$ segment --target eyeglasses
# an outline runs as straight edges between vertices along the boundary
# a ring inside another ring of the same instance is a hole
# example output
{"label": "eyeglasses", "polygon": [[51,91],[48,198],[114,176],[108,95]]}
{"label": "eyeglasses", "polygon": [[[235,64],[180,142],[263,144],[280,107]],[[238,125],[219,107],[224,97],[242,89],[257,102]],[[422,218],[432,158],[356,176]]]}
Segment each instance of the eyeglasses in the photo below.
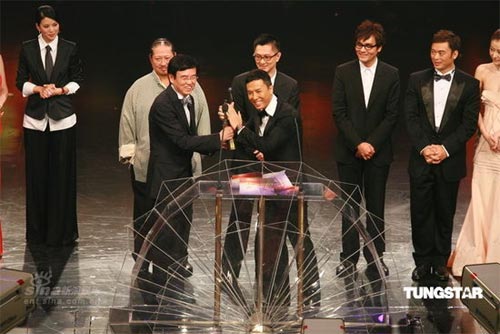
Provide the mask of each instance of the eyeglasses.
{"label": "eyeglasses", "polygon": [[179,78],[182,82],[195,81],[199,78],[198,77],[197,75],[194,75],[190,76],[180,76]]}
{"label": "eyeglasses", "polygon": [[253,57],[257,63],[263,60],[267,63],[268,62],[273,58],[279,53],[279,51],[272,55],[265,55],[263,56],[258,54],[254,54]]}
{"label": "eyeglasses", "polygon": [[365,44],[358,42],[355,45],[355,49],[357,50],[361,50],[363,48],[368,51],[373,50],[371,49],[375,48],[379,46],[375,44]]}

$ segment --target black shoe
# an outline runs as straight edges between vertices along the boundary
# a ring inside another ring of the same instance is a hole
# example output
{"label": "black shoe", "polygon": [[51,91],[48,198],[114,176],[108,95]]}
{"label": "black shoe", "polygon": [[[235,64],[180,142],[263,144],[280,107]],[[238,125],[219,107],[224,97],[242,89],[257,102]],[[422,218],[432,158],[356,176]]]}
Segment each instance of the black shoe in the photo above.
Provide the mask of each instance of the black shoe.
{"label": "black shoe", "polygon": [[195,304],[196,302],[192,294],[186,290],[186,281],[181,278],[171,276],[167,279],[167,283],[164,290],[161,291],[160,298],[167,303],[179,304]]}
{"label": "black shoe", "polygon": [[347,277],[353,275],[356,271],[356,265],[349,261],[350,260],[345,260],[341,262],[341,263],[336,269],[336,275],[339,277]]}
{"label": "black shoe", "polygon": [[[365,272],[367,277],[372,278],[381,278],[379,277],[380,275],[378,269],[375,263],[370,263],[367,267],[366,272]],[[381,261],[380,259],[381,268],[383,273],[385,277],[389,276],[389,270],[387,266],[382,259]]]}
{"label": "black shoe", "polygon": [[426,278],[428,278],[431,273],[431,269],[429,264],[424,264],[416,267],[413,271],[411,277],[413,281],[419,282],[425,279]]}
{"label": "black shoe", "polygon": [[172,264],[169,269],[170,270],[174,273],[179,275],[180,277],[187,278],[191,277],[193,274],[193,268],[191,264],[186,260],[182,261],[181,259],[178,263]]}
{"label": "black shoe", "polygon": [[447,268],[445,267],[447,266],[435,266],[437,267],[433,267],[433,272],[437,279],[441,281],[448,281],[449,279],[449,273]]}
{"label": "black shoe", "polygon": [[186,260],[185,260],[182,265],[183,266],[180,266],[178,271],[181,276],[185,278],[191,277],[193,274],[193,268],[191,264]]}
{"label": "black shoe", "polygon": [[321,305],[321,293],[320,288],[319,281],[316,281],[308,286],[304,291],[303,294],[303,302],[305,306],[318,307],[322,306]]}

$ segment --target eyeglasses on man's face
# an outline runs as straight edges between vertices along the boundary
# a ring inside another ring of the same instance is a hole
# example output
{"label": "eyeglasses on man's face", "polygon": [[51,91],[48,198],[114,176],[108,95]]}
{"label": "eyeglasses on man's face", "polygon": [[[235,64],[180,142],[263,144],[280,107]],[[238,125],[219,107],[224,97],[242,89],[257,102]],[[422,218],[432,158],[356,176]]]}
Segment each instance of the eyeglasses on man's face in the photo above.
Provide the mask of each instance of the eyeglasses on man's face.
{"label": "eyeglasses on man's face", "polygon": [[379,45],[373,44],[364,44],[360,42],[358,42],[355,44],[355,48],[356,50],[360,50],[364,48],[366,49],[364,50],[370,51],[378,46]]}
{"label": "eyeglasses on man's face", "polygon": [[263,59],[266,63],[272,60],[279,52],[279,51],[272,55],[264,55],[254,54],[253,57],[254,58],[256,62],[261,62]]}
{"label": "eyeglasses on man's face", "polygon": [[182,75],[184,76],[180,76],[179,79],[183,82],[184,82],[193,81],[191,82],[197,81],[198,77],[197,75],[190,75],[192,76]]}

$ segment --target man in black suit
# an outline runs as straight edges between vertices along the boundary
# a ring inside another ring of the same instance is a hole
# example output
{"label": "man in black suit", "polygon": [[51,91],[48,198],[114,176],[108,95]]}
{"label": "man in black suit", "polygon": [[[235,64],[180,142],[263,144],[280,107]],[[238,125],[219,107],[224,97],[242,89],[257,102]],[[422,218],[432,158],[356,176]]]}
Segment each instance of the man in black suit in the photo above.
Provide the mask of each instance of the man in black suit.
{"label": "man in black suit", "polygon": [[[265,33],[258,36],[253,43],[253,56],[257,68],[268,73],[273,87],[273,92],[282,102],[286,102],[296,110],[297,116],[297,126],[291,122],[293,131],[299,131],[300,141],[302,143],[302,124],[300,114],[300,105],[299,90],[297,81],[289,76],[277,70],[277,64],[282,56],[279,40],[273,35]],[[249,230],[253,208],[253,201],[245,200],[235,200],[231,215],[224,246],[223,271],[230,280],[234,277],[238,277],[248,242]],[[313,244],[309,232],[304,239],[304,254],[306,261],[305,266],[307,270],[305,282],[305,302],[318,304],[320,299],[318,266]],[[239,111],[245,121],[249,120],[259,112],[250,100],[247,92],[246,79],[250,72],[244,72],[234,78],[231,86],[235,109]],[[298,240],[297,236],[298,232],[296,210],[296,203],[294,203],[291,210],[289,229],[287,235],[294,249]],[[246,152],[244,148],[236,146],[233,158],[241,160],[250,160],[254,159],[252,152]],[[307,225],[307,204],[304,218]],[[300,160],[300,155],[296,160]]]}
{"label": "man in black suit", "polygon": [[[355,51],[358,58],[340,65],[336,68],[333,89],[333,115],[338,132],[334,147],[334,157],[337,162],[339,180],[344,183],[344,197],[352,207],[354,216],[344,212],[342,222],[342,251],[340,255],[341,264],[337,267],[336,274],[345,277],[355,272],[360,253],[359,235],[353,224],[359,215],[359,207],[356,203],[361,203],[361,191],[364,195],[368,212],[366,216],[366,227],[380,259],[385,251],[384,222],[385,190],[390,165],[393,159],[391,136],[398,117],[398,106],[400,94],[400,82],[398,69],[378,59],[378,55],[382,50],[385,40],[383,27],[378,23],[366,20],[357,27],[355,34]],[[367,270],[377,274],[377,268],[372,255],[365,244],[362,251],[368,264]],[[385,275],[388,275],[388,268],[382,260],[381,264]],[[358,186],[359,190],[354,189]]]}
{"label": "man in black suit", "polygon": [[466,175],[466,143],[476,130],[480,101],[479,82],[471,76],[457,69],[454,63],[459,55],[461,41],[459,36],[448,30],[440,30],[433,35],[430,53],[433,68],[413,73],[410,77],[406,94],[404,107],[408,131],[412,144],[408,169],[410,177],[411,215],[412,237],[414,249],[413,255],[416,267],[412,273],[412,280],[420,281],[432,274],[440,280],[446,281],[450,278],[445,264],[451,252],[451,239],[456,203],[460,180]]}
{"label": "man in black suit", "polygon": [[[270,77],[265,71],[257,69],[248,73],[245,80],[247,93],[250,102],[258,113],[254,113],[243,127],[242,113],[237,113],[231,103],[228,113],[228,120],[234,130],[239,132],[236,138],[236,145],[255,155],[254,160],[265,161],[300,161],[297,132],[294,126],[296,110],[289,104],[278,99],[273,93],[273,88]],[[286,201],[267,201],[265,211],[265,230],[263,274],[264,290],[264,296],[268,305],[276,305],[289,304],[290,300],[289,290],[288,263],[288,257],[284,238],[287,228],[286,224],[290,203]],[[260,248],[256,247],[256,260]]]}
{"label": "man in black suit", "polygon": [[[282,55],[280,48],[280,42],[275,36],[265,33],[258,36],[253,43],[253,57],[257,68],[268,73],[274,88],[274,93],[281,101],[286,102],[296,109],[300,114],[300,101],[298,84],[296,80],[285,74],[277,70],[277,65]],[[249,72],[244,72],[234,77],[231,86],[235,109],[240,111],[244,120],[247,121],[252,116],[258,112],[249,100],[246,89],[246,78]]]}
{"label": "man in black suit", "polygon": [[[194,103],[191,95],[197,81],[197,62],[191,57],[187,55],[176,55],[170,62],[168,66],[168,74],[171,85],[158,95],[151,108],[149,116],[150,156],[147,177],[147,184],[151,198],[156,199],[163,181],[191,177],[192,173],[191,159],[194,152],[209,154],[220,149],[222,143],[232,138],[233,132],[230,127],[214,134],[198,136],[196,130],[194,111]],[[168,227],[164,226],[162,232],[156,240],[156,247],[152,247],[148,255],[155,264],[159,266],[164,270],[153,270],[153,279],[158,283],[163,284],[166,280],[165,269],[176,271],[187,259],[187,247],[190,229],[192,210],[191,205],[182,210],[184,211],[169,218]],[[174,191],[179,183],[174,182],[167,185],[169,192]],[[180,276],[186,276],[182,272]]]}

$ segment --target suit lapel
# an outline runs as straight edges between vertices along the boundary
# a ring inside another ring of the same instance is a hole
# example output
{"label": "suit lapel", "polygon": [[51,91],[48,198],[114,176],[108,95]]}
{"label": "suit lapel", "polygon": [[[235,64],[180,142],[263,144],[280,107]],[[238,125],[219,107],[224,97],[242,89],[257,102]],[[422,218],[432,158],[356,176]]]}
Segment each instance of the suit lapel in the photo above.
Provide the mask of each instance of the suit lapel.
{"label": "suit lapel", "polygon": [[32,41],[34,42],[29,46],[32,47],[32,51],[27,53],[27,54],[34,55],[34,64],[37,69],[39,69],[40,73],[42,73],[43,78],[46,78],[45,70],[42,59],[40,47],[38,42],[38,38]]}
{"label": "suit lapel", "polygon": [[172,85],[169,85],[168,90],[170,90],[169,93],[170,97],[172,100],[174,107],[175,112],[178,114],[178,117],[184,125],[186,129],[190,132],[190,128],[184,108],[182,102],[178,97],[177,94],[172,87]]}
{"label": "suit lapel", "polygon": [[264,130],[264,135],[273,127],[275,122],[276,122],[277,117],[279,117],[281,108],[281,104],[278,99],[278,104],[277,104],[275,112],[273,116],[271,117],[269,117],[268,121]]}
{"label": "suit lapel", "polygon": [[[57,57],[56,57],[53,69],[51,76],[53,78],[56,78],[58,73],[59,73],[62,66],[63,66],[62,61],[62,59],[66,59],[69,58],[69,49],[62,39],[60,37],[59,40],[57,50]],[[48,78],[50,83],[51,79],[51,78]]]}
{"label": "suit lapel", "polygon": [[461,95],[465,86],[465,82],[460,79],[460,74],[456,70],[450,89],[447,99],[443,116],[440,126],[439,130],[443,129],[450,117],[453,110],[455,110]]}
{"label": "suit lapel", "polygon": [[273,87],[274,87],[274,94],[277,95],[278,95],[280,91],[281,93],[283,89],[282,88],[283,84],[282,80],[280,80],[281,75],[280,72],[277,72],[275,80]]}
{"label": "suit lapel", "polygon": [[195,105],[194,98],[191,96],[193,103],[190,109],[189,107],[190,119],[190,128],[191,134],[196,135],[197,133],[196,126],[195,111],[194,113],[195,107]]}
{"label": "suit lapel", "polygon": [[383,66],[381,61],[379,60],[376,71],[374,75],[374,78],[368,102],[367,111],[370,110],[370,107],[379,91],[380,81],[383,80]]}
{"label": "suit lapel", "polygon": [[423,102],[426,112],[429,123],[434,131],[435,131],[435,125],[434,108],[433,85],[433,78],[430,74],[422,86],[421,89],[422,98]]}
{"label": "suit lapel", "polygon": [[353,67],[352,70],[354,74],[353,76],[354,86],[357,90],[358,98],[358,100],[366,112],[366,107],[365,103],[363,85],[362,81],[360,67],[359,62],[360,61],[356,60],[352,63]]}

